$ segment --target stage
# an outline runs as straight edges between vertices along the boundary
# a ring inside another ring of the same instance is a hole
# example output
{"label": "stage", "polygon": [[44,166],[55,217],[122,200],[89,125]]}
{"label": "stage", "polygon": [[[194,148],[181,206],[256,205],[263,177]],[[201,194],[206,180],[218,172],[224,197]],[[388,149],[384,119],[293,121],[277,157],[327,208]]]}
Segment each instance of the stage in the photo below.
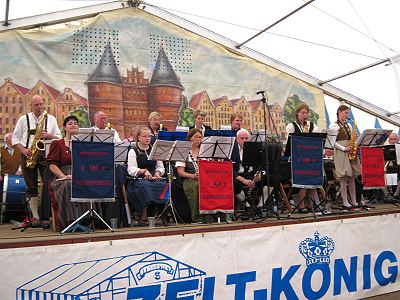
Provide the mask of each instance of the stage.
{"label": "stage", "polygon": [[[74,299],[78,294],[81,299],[92,299],[90,295],[101,295],[101,299],[133,299],[150,291],[141,288],[147,286],[164,299],[175,299],[172,295],[183,293],[195,295],[193,299],[273,299],[298,299],[320,296],[326,299],[342,298],[357,299],[400,291],[397,261],[400,257],[400,228],[398,220],[400,208],[393,204],[379,204],[373,209],[345,213],[334,210],[332,215],[320,216],[293,214],[291,219],[285,219],[286,213],[279,219],[271,218],[261,221],[238,221],[207,224],[175,224],[171,222],[165,227],[158,221],[155,228],[135,225],[125,228],[119,228],[112,232],[108,230],[97,230],[91,233],[60,234],[47,229],[29,228],[23,232],[13,229],[13,224],[0,225],[0,256],[2,268],[11,272],[2,272],[1,282],[4,299],[38,299]],[[309,252],[316,248],[327,252],[323,258]]]}

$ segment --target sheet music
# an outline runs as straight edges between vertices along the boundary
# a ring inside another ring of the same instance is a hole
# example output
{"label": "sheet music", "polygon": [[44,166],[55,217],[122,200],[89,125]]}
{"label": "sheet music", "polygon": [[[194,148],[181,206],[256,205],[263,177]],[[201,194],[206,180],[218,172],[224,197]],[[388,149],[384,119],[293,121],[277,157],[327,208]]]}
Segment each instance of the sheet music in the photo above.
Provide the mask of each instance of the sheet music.
{"label": "sheet music", "polygon": [[114,142],[114,138],[115,130],[113,129],[105,129],[85,128],[80,128],[77,134],[72,134],[71,136],[71,140],[83,141],[92,142],[101,142],[112,143]]}
{"label": "sheet music", "polygon": [[[265,131],[262,129],[258,130],[252,130],[250,134],[250,141],[253,142],[264,142],[265,140]],[[269,130],[266,131],[267,137],[271,137],[271,135]]]}
{"label": "sheet music", "polygon": [[149,156],[149,160],[170,161],[185,161],[191,149],[192,145],[192,141],[172,141],[156,140],[153,146]]}
{"label": "sheet music", "polygon": [[335,144],[337,139],[338,131],[334,129],[330,128],[326,128],[328,129],[322,129],[321,132],[327,134],[327,136],[325,140],[324,148],[327,149],[334,149]]}
{"label": "sheet music", "polygon": [[132,146],[130,142],[128,141],[124,141],[126,142],[115,143],[114,155],[114,159],[116,163],[119,162],[126,163],[128,159],[128,153]]}
{"label": "sheet music", "polygon": [[233,137],[210,136],[204,138],[202,142],[200,147],[199,158],[204,158],[225,159],[230,159],[233,148],[235,138]]}
{"label": "sheet music", "polygon": [[389,129],[379,129],[376,128],[372,129],[368,129],[364,130],[357,140],[357,146],[376,146],[381,145],[386,141],[390,134],[393,130]]}

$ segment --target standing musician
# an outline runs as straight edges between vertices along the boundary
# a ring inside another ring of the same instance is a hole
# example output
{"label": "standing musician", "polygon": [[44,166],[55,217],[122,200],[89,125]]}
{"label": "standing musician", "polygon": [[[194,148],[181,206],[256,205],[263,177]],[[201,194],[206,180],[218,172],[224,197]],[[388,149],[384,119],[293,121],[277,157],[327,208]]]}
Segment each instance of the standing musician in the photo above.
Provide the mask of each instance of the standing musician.
{"label": "standing musician", "polygon": [[205,130],[209,130],[213,129],[209,126],[208,125],[204,125],[204,121],[207,114],[206,113],[206,112],[200,110],[196,110],[194,113],[195,123],[194,125],[189,127],[189,129],[196,128],[200,130],[203,137],[205,133]]}
{"label": "standing musician", "polygon": [[200,146],[203,136],[201,130],[198,128],[193,128],[189,130],[186,140],[192,141],[192,147],[188,157],[185,162],[181,161],[176,162],[176,165],[178,176],[183,179],[183,187],[185,195],[188,200],[191,211],[192,222],[199,218],[199,175],[198,160],[197,158],[199,154]]}
{"label": "standing musician", "polygon": [[[102,111],[99,111],[94,114],[94,123],[95,125],[91,128],[98,129],[110,129],[110,123],[108,123],[106,113]],[[114,143],[118,143],[121,142],[121,139],[117,131],[117,130],[114,129],[114,137],[113,141]]]}
{"label": "standing musician", "polygon": [[141,127],[138,132],[138,141],[135,147],[129,150],[128,157],[128,163],[127,170],[129,175],[137,178],[137,180],[128,182],[128,198],[132,203],[136,212],[140,216],[138,223],[140,225],[147,225],[147,208],[151,203],[160,204],[165,204],[165,200],[160,197],[166,189],[166,182],[160,180],[165,171],[162,161],[149,160],[149,157],[152,147],[150,143],[151,139],[151,133],[150,129],[146,127]]}
{"label": "standing musician", "polygon": [[[300,103],[297,107],[295,111],[295,121],[287,125],[286,129],[287,137],[291,133],[310,133],[319,131],[317,125],[309,121],[308,120],[310,110],[309,107],[306,103]],[[299,205],[299,209],[298,207],[300,213],[308,213],[308,209],[305,206],[303,199],[306,195],[307,191],[303,188],[299,190],[299,198],[300,200]],[[309,193],[313,200],[317,203],[319,202],[317,193],[316,189],[309,189]]]}
{"label": "standing musician", "polygon": [[237,132],[241,129],[242,120],[243,118],[241,114],[237,113],[233,113],[230,118],[231,126],[231,130]]}
{"label": "standing musician", "polygon": [[[346,105],[340,105],[337,110],[337,121],[329,126],[329,128],[334,129],[338,132],[334,150],[334,159],[336,175],[340,182],[340,192],[343,203],[342,208],[343,211],[349,211],[354,208],[358,207],[356,196],[355,178],[361,174],[361,165],[357,154],[348,156],[352,153],[357,150],[352,148],[357,138],[356,130],[347,122],[349,116],[350,110]],[[348,185],[350,196],[349,200],[347,196],[347,187]]]}
{"label": "standing musician", "polygon": [[[15,127],[12,139],[12,144],[20,150],[21,154],[21,165],[24,179],[27,186],[27,190],[26,195],[32,215],[33,219],[32,225],[40,225],[40,220],[38,206],[39,201],[38,194],[38,170],[43,180],[47,165],[43,143],[43,150],[39,150],[37,146],[42,140],[51,139],[57,139],[61,138],[61,133],[57,124],[55,117],[44,112],[44,101],[42,97],[38,95],[34,95],[31,99],[31,112],[24,115],[19,118]],[[27,161],[32,163],[27,165]]]}

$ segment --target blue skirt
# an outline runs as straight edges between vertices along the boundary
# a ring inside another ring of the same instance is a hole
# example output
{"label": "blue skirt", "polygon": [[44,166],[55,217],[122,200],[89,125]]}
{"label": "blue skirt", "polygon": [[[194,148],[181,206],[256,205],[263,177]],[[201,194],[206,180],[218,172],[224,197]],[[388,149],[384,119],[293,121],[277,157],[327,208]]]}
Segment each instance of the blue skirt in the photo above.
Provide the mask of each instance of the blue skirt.
{"label": "blue skirt", "polygon": [[163,180],[159,181],[150,181],[142,179],[132,180],[127,182],[127,194],[130,204],[133,205],[136,214],[140,215],[143,209],[151,204],[165,204],[168,202],[163,198],[164,194],[169,195],[166,192],[167,181]]}

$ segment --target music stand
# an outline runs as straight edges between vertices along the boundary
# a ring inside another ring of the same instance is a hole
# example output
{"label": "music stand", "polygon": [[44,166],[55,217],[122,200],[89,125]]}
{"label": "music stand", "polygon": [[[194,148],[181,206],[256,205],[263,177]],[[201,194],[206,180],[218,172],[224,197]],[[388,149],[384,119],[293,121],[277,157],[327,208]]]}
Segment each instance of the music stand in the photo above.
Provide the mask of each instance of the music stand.
{"label": "music stand", "polygon": [[159,130],[157,139],[159,140],[174,141],[178,140],[181,141],[185,141],[187,136],[187,132],[185,131],[160,131]]}
{"label": "music stand", "polygon": [[[278,142],[269,142],[267,145],[264,140],[259,142],[245,142],[243,148],[243,166],[258,166],[259,171],[263,170],[268,163],[269,169],[269,174],[263,171],[261,173],[261,179],[262,191],[264,186],[264,175],[268,176],[274,175],[275,184],[272,185],[274,189],[278,190],[279,181],[279,177],[276,171],[277,170],[277,166],[280,161],[282,149],[282,143]],[[264,218],[264,213],[262,213],[262,220],[258,222],[260,222],[269,217],[273,216],[279,219],[279,215],[273,210],[273,204],[272,198],[269,191],[268,193],[268,197],[266,200],[263,191],[261,195],[262,203],[261,210],[266,214]],[[270,187],[270,180],[267,181],[268,190]],[[268,153],[266,153],[265,145],[266,145]]]}
{"label": "music stand", "polygon": [[[125,166],[126,162],[127,164],[129,151],[132,147],[132,143],[128,141],[124,141],[126,142],[115,143],[114,152],[114,159],[115,163],[124,164]],[[125,206],[125,208],[128,226],[132,224],[132,222],[130,210],[128,198],[126,193],[125,184],[125,180],[121,185],[122,196]],[[116,177],[120,178],[120,175]]]}
{"label": "music stand", "polygon": [[357,146],[369,146],[367,147],[374,146],[378,146],[382,145],[386,141],[390,134],[393,130],[389,129],[366,129],[357,140]]}
{"label": "music stand", "polygon": [[329,128],[327,129],[322,129],[321,133],[326,133],[326,137],[324,145],[324,149],[328,149],[333,150],[337,139],[338,131],[334,129],[329,129]]}
{"label": "music stand", "polygon": [[157,160],[162,161],[167,163],[167,172],[169,188],[170,190],[168,200],[161,214],[157,217],[156,221],[165,214],[168,213],[168,209],[170,208],[172,212],[173,217],[177,227],[179,227],[178,222],[176,216],[177,216],[183,221],[177,212],[173,204],[172,197],[172,173],[171,162],[181,161],[185,161],[188,156],[192,146],[192,141],[172,141],[156,140],[152,147],[152,149],[149,156],[148,160]]}
{"label": "music stand", "polygon": [[[291,138],[293,136],[305,137],[309,138],[322,139],[324,142],[324,146],[325,148],[327,136],[327,132],[317,133],[304,133],[300,132],[302,133],[290,133],[289,136],[288,144],[290,145],[290,149],[288,149],[288,145],[285,150],[285,155],[291,156],[291,147],[292,149]],[[307,190],[304,198],[299,201],[299,202],[292,210],[288,215],[287,218],[291,218],[291,216],[300,206],[307,199],[311,201],[312,205],[312,213],[314,218],[316,218],[315,210],[314,207],[315,207],[320,211],[322,215],[326,215],[326,214],[321,207],[323,203],[322,204],[322,200],[318,205],[315,201],[315,200],[308,196]],[[335,143],[337,134],[335,135],[332,131],[331,135],[336,137],[335,138]],[[323,163],[322,156],[321,157],[321,162]],[[292,177],[293,175],[293,167],[292,169]],[[316,188],[312,188],[310,189],[314,189]],[[322,188],[322,184],[321,187],[319,188]],[[333,137],[332,140],[333,142]]]}
{"label": "music stand", "polygon": [[[63,230],[61,232],[62,234],[68,232],[73,233],[78,230],[85,232],[94,231],[94,220],[98,219],[97,220],[104,225],[112,232],[114,231],[97,212],[93,208],[93,198],[71,198],[71,202],[90,202],[90,209],[88,210],[82,215]],[[114,130],[105,129],[107,130],[87,128],[80,128],[77,134],[73,134],[71,137],[72,147],[71,147],[73,151],[73,141],[86,142],[93,141],[110,143],[110,140],[112,143],[114,136]],[[92,230],[87,227],[82,226],[79,222],[85,218],[88,217],[92,224]],[[107,199],[105,200],[111,202],[115,201],[115,195],[114,198]],[[71,190],[72,188],[72,182],[71,184]],[[115,166],[114,168],[114,173],[115,171]],[[105,201],[102,199],[103,203]],[[90,132],[87,130],[90,129]],[[96,135],[99,133],[99,136]],[[72,197],[72,190],[71,195]]]}
{"label": "music stand", "polygon": [[203,139],[200,148],[198,158],[201,159],[218,159],[229,160],[233,151],[234,137],[218,136],[208,136]]}
{"label": "music stand", "polygon": [[270,138],[270,133],[269,131],[265,132],[264,130],[255,130],[251,131],[250,141],[248,142],[265,142],[266,135],[264,134],[267,134],[267,138]]}

